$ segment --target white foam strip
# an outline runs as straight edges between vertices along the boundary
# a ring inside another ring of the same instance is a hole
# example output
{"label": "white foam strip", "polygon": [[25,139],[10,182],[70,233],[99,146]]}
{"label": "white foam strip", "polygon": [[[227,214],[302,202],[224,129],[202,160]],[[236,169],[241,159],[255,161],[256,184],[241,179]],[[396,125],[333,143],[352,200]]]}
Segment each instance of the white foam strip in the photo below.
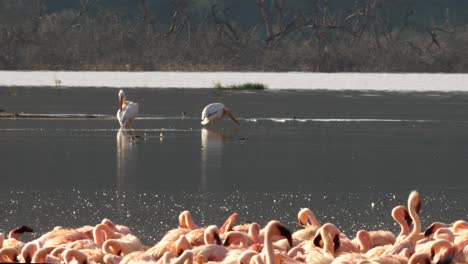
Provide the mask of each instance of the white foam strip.
{"label": "white foam strip", "polygon": [[[354,118],[356,119],[348,118],[284,118],[264,117],[244,118],[240,117],[237,119],[248,122],[269,121],[281,123],[290,122],[416,122],[420,123],[425,122],[468,122],[466,121],[439,120],[425,119],[394,119],[362,118]],[[33,114],[21,113],[16,116],[14,115],[5,115],[4,119],[15,119],[18,117],[28,119],[41,119],[45,120],[50,119],[63,119],[67,120],[80,119],[85,119],[89,118],[94,119],[102,119],[107,120],[116,119],[114,116],[98,114]],[[137,117],[136,120],[199,120],[198,118],[190,117],[159,116],[145,116],[143,117]]]}
{"label": "white foam strip", "polygon": [[[53,128],[0,128],[0,131],[51,131],[84,132],[116,132],[120,130],[118,128],[110,129],[104,129],[88,128],[90,129],[82,128],[75,128],[77,129],[71,128],[67,129]],[[162,128],[147,128],[145,129],[133,129],[133,131],[140,132],[187,132],[200,131],[200,129],[184,129]]]}
{"label": "white foam strip", "polygon": [[0,71],[0,86],[20,86],[35,87],[39,86],[54,87],[100,87],[123,88],[212,88],[217,84],[232,85],[247,83],[260,83],[265,85],[270,89],[317,89],[340,90],[367,90],[390,91],[468,91],[468,74],[450,74],[438,73],[434,74],[420,73],[323,73],[289,72],[274,73],[270,72],[100,72],[30,71]]}
{"label": "white foam strip", "polygon": [[[281,123],[288,122],[416,122],[420,123],[427,122],[466,122],[464,121],[458,121],[436,120],[432,120],[426,119],[428,120],[418,119],[348,119],[344,119],[334,118],[330,119],[308,118],[247,118],[243,120],[248,122],[269,121],[277,122]],[[238,118],[241,119],[243,118]]]}

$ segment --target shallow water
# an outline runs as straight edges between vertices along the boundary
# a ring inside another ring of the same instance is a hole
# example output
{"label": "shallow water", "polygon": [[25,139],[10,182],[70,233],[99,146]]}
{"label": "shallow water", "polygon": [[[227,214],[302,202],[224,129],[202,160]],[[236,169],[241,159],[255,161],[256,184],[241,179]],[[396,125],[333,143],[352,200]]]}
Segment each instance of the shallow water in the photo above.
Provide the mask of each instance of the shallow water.
{"label": "shallow water", "polygon": [[[114,115],[117,105],[117,90],[85,88],[62,89],[18,88],[0,88],[0,109],[10,113],[43,114],[42,118],[35,117],[0,120],[0,155],[2,174],[0,209],[5,215],[0,221],[0,231],[5,231],[18,225],[27,224],[41,233],[57,225],[74,227],[87,224],[96,224],[106,216],[117,223],[129,225],[148,244],[154,243],[168,230],[175,227],[178,214],[188,208],[200,224],[219,224],[233,212],[239,212],[239,221],[256,221],[263,225],[273,217],[287,223],[292,230],[298,228],[294,223],[299,208],[308,207],[314,211],[321,222],[332,222],[351,236],[361,228],[397,230],[390,216],[391,209],[398,204],[404,204],[410,191],[414,189],[421,191],[423,202],[422,216],[425,227],[433,221],[451,221],[467,218],[468,161],[468,93],[399,93],[307,91],[266,91],[250,92],[166,89],[143,89],[127,91],[128,99],[140,102],[140,118],[136,121],[134,134],[119,130]],[[239,130],[226,119],[212,129],[200,128],[199,115],[204,105],[215,101],[225,102],[242,124]]]}

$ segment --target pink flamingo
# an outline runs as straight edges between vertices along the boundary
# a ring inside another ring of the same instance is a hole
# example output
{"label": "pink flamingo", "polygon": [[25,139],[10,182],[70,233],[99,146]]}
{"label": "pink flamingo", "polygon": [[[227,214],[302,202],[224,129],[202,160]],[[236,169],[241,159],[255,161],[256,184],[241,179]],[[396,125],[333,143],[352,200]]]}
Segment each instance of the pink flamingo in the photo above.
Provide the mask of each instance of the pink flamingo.
{"label": "pink flamingo", "polygon": [[109,239],[104,242],[102,246],[102,249],[105,253],[119,255],[123,255],[123,256],[135,251],[143,251],[146,249],[145,248],[138,238],[136,236],[129,234],[130,235],[125,235],[124,237],[117,239]]}
{"label": "pink flamingo", "polygon": [[245,250],[245,251],[241,253],[239,257],[238,256],[237,264],[248,264],[250,263],[253,256],[258,255],[259,255],[258,252],[257,252],[253,250]]}
{"label": "pink flamingo", "polygon": [[457,245],[457,247],[461,248],[465,247],[468,243],[468,222],[461,220],[457,221],[453,224],[452,230],[455,236],[454,241],[455,245]]}
{"label": "pink flamingo", "polygon": [[234,248],[248,248],[253,242],[251,238],[246,233],[238,231],[228,231],[230,232],[226,232],[223,244],[225,246],[234,246]]}
{"label": "pink flamingo", "polygon": [[190,244],[186,238],[185,235],[181,235],[176,241],[168,241],[162,240],[152,247],[146,250],[146,252],[155,258],[158,259],[160,258],[167,252],[171,253],[172,256],[178,256],[183,252],[188,249],[192,248]]}
{"label": "pink flamingo", "polygon": [[368,252],[372,248],[380,247],[388,245],[392,245],[395,241],[395,235],[389,231],[383,230],[371,231],[361,230],[356,233],[356,238],[351,241],[359,248],[359,252],[364,253]]}
{"label": "pink flamingo", "polygon": [[424,235],[425,237],[429,237],[433,235],[438,229],[443,227],[447,227],[450,226],[446,224],[441,222],[434,222],[424,231]]}
{"label": "pink flamingo", "polygon": [[37,239],[42,245],[42,247],[48,247],[59,246],[67,244],[74,241],[84,239],[88,239],[88,237],[84,234],[74,229],[57,226],[51,231],[43,235]]}
{"label": "pink flamingo", "polygon": [[223,246],[215,244],[204,244],[206,245],[199,246],[192,249],[192,253],[194,254],[194,257],[200,260],[204,263],[208,261],[222,261],[226,256],[228,252],[228,250]]}
{"label": "pink flamingo", "polygon": [[[137,252],[133,252],[123,257],[118,263],[121,264],[128,264],[135,263],[133,264],[142,263],[157,263],[157,259],[153,256],[145,252],[139,251],[135,251]],[[169,254],[168,252],[165,253]]]}
{"label": "pink flamingo", "polygon": [[455,247],[448,241],[444,239],[434,241],[429,247],[419,249],[416,253],[430,254],[431,258],[437,263],[465,263],[468,259],[464,259],[462,255],[457,252]]}
{"label": "pink flamingo", "polygon": [[331,253],[322,248],[318,247],[314,245],[313,240],[305,240],[290,250],[287,255],[291,258],[298,261],[307,263],[324,264],[328,264],[333,261],[334,257]]}
{"label": "pink flamingo", "polygon": [[7,247],[5,248],[1,248],[0,251],[0,262],[17,262],[18,250],[12,247]]}
{"label": "pink flamingo", "polygon": [[30,263],[34,254],[36,253],[36,251],[42,247],[42,243],[38,240],[34,240],[25,244],[23,248],[22,247],[21,252],[18,256],[18,260],[19,258],[20,262]]}
{"label": "pink flamingo", "polygon": [[413,229],[410,234],[401,240],[396,242],[393,246],[385,251],[383,255],[393,255],[404,254],[407,258],[414,253],[415,249],[416,241],[417,243],[421,230],[421,222],[418,213],[421,206],[420,194],[416,191],[412,191],[409,196],[408,201],[408,205],[409,213],[414,224]]}
{"label": "pink flamingo", "polygon": [[211,232],[207,234],[205,228],[198,228],[191,231],[186,235],[188,240],[192,245],[193,246],[199,246],[204,244],[206,234],[207,235],[211,235],[215,239],[217,244],[220,245],[221,243],[220,235],[222,235],[233,228],[233,225],[238,216],[238,213],[234,213],[228,217],[220,228],[212,229],[217,226],[213,225],[212,226],[210,231]]}
{"label": "pink flamingo", "polygon": [[55,247],[45,247],[40,249],[35,252],[32,258],[32,263],[54,263],[58,264],[63,262],[62,261],[60,258],[53,255],[51,255],[52,251],[57,248]]}
{"label": "pink flamingo", "polygon": [[233,231],[239,231],[237,232],[247,233],[249,237],[254,244],[258,244],[259,242],[263,242],[263,239],[261,239],[260,234],[261,228],[259,224],[255,222],[252,223],[239,225],[233,227]]}
{"label": "pink flamingo", "polygon": [[437,240],[438,239],[444,239],[448,241],[453,243],[455,240],[455,235],[453,232],[450,228],[447,228],[443,227],[445,228],[440,228],[435,232],[433,237]]}
{"label": "pink flamingo", "polygon": [[189,211],[184,211],[179,214],[178,219],[179,227],[171,230],[166,233],[160,241],[159,243],[163,242],[164,243],[173,242],[177,240],[181,235],[185,235],[192,230],[196,229],[198,228],[193,221],[192,217]]}
{"label": "pink flamingo", "polygon": [[[185,251],[177,258],[173,260],[172,259],[170,264],[192,264],[194,259],[194,254],[190,250],[186,250],[188,251]],[[167,264],[169,264],[168,262]]]}
{"label": "pink flamingo", "polygon": [[216,244],[221,245],[221,240],[218,227],[215,225],[211,225],[206,228],[200,228],[193,230],[186,234],[187,239],[193,247],[194,246],[198,246],[206,244]]}
{"label": "pink flamingo", "polygon": [[456,233],[468,232],[468,222],[463,220],[459,220],[453,223],[453,232]]}
{"label": "pink flamingo", "polygon": [[427,247],[421,249],[416,253],[424,253],[429,254],[439,263],[468,263],[468,240],[465,240],[464,243],[458,244],[454,244],[447,240],[443,239],[438,239],[432,243],[429,249]]}
{"label": "pink flamingo", "polygon": [[304,228],[293,233],[292,238],[300,240],[311,239],[315,236],[317,231],[321,226],[321,225],[316,218],[312,211],[308,208],[304,208],[299,211],[298,215],[298,219],[299,225],[303,227]]}
{"label": "pink flamingo", "polygon": [[338,228],[331,223],[327,223],[322,226],[317,233],[313,241],[316,246],[321,247],[320,243],[323,239],[323,249],[324,249],[334,256],[337,256],[344,253],[359,252],[359,248],[349,239],[345,235],[340,232]]}
{"label": "pink flamingo", "polygon": [[234,225],[234,223],[238,217],[238,214],[236,213],[234,213],[229,216],[220,228],[219,231],[220,234],[223,234],[228,231],[231,231]]}
{"label": "pink flamingo", "polygon": [[[111,254],[105,254],[103,258],[103,263],[108,264],[121,264],[123,257]],[[124,257],[126,257],[130,256],[131,254],[128,255]]]}
{"label": "pink flamingo", "polygon": [[8,239],[5,239],[4,234],[0,232],[0,248],[9,248],[7,247],[15,248],[18,252],[19,253],[24,245],[25,243],[19,240],[19,239],[23,233],[28,232],[33,232],[33,229],[30,228],[26,226],[21,226],[21,227],[14,229],[9,232]]}
{"label": "pink flamingo", "polygon": [[432,261],[431,256],[430,254],[426,253],[415,253],[409,258],[408,263],[409,264],[431,264]]}
{"label": "pink flamingo", "polygon": [[279,236],[284,237],[289,241],[289,245],[292,246],[292,235],[291,231],[284,226],[278,221],[274,220],[273,220],[269,222],[265,228],[264,245],[263,253],[265,257],[265,263],[268,264],[274,264],[276,259],[272,241],[274,236]]}
{"label": "pink flamingo", "polygon": [[111,228],[114,232],[121,233],[119,234],[126,235],[131,234],[131,233],[130,229],[126,226],[122,225],[116,225],[110,220],[106,218],[101,221],[101,224],[104,224]]}
{"label": "pink flamingo", "polygon": [[78,262],[79,264],[98,263],[102,263],[103,261],[104,254],[103,252],[99,250],[85,249],[81,250],[71,249],[67,249],[63,251],[62,256],[65,263],[74,263]]}
{"label": "pink flamingo", "polygon": [[[365,252],[365,255],[370,258],[375,258],[380,256],[385,253],[385,251],[393,247],[394,243],[390,244],[382,245],[376,245],[373,243],[381,244],[382,241],[378,242],[373,240],[370,233],[368,237],[365,233],[361,233],[357,235],[357,240],[359,240],[361,252]],[[398,242],[404,239],[410,232],[410,225],[412,224],[412,220],[406,207],[401,205],[398,205],[392,209],[391,215],[394,220],[400,227],[400,233],[396,236],[395,242]]]}
{"label": "pink flamingo", "polygon": [[193,257],[197,259],[197,262],[200,262],[205,263],[209,261],[216,261],[218,262],[224,260],[228,252],[228,251],[225,247],[217,245],[209,244],[211,245],[205,245],[197,247],[191,250],[195,256]]}
{"label": "pink flamingo", "polygon": [[83,226],[75,229],[79,232],[82,233],[88,237],[86,238],[92,239],[93,241],[94,237],[93,234],[94,226],[88,225],[84,225],[86,226]]}
{"label": "pink flamingo", "polygon": [[100,224],[96,225],[93,230],[93,236],[95,244],[99,246],[99,247],[103,247],[102,246],[106,240],[110,239],[114,239],[121,238],[122,234],[115,232],[112,228],[105,224]]}
{"label": "pink flamingo", "polygon": [[72,249],[67,249],[62,253],[64,262],[68,264],[74,261],[80,264],[86,264],[89,262],[86,254],[78,250]]}
{"label": "pink flamingo", "polygon": [[98,249],[102,248],[100,247],[91,239],[80,239],[82,240],[77,240],[70,243],[66,245],[66,248],[77,249],[77,250],[84,249]]}
{"label": "pink flamingo", "polygon": [[361,253],[365,253],[374,248],[376,249],[369,253],[371,255],[382,255],[377,252],[382,252],[389,247],[396,242],[394,241],[400,240],[406,237],[409,233],[412,220],[409,215],[408,210],[403,206],[400,205],[393,208],[391,213],[392,217],[400,226],[401,230],[397,237],[390,231],[383,230],[371,231],[362,230],[358,231],[356,237],[353,241],[359,248]]}
{"label": "pink flamingo", "polygon": [[399,224],[400,228],[400,233],[396,236],[396,241],[400,240],[406,237],[410,232],[410,227],[412,223],[412,219],[406,207],[405,207],[401,205],[394,207],[392,210],[392,218]]}

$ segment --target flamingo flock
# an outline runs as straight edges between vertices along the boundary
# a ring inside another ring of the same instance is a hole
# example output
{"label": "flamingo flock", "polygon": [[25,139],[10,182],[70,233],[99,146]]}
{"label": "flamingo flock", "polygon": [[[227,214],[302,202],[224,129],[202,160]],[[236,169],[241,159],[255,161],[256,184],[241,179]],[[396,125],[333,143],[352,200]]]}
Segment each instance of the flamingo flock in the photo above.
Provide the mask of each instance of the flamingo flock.
{"label": "flamingo flock", "polygon": [[297,264],[301,263],[320,264],[394,264],[431,264],[468,263],[468,221],[461,220],[451,223],[434,222],[426,230],[422,230],[420,217],[421,199],[418,191],[412,191],[409,196],[407,206],[397,205],[390,214],[401,229],[398,235],[386,230],[359,230],[354,238],[345,235],[332,223],[321,224],[310,209],[304,208],[298,212],[298,223],[302,228],[293,232],[279,221],[271,220],[263,227],[255,222],[235,225],[239,213],[232,213],[221,226],[213,225],[202,227],[195,223],[189,210],[181,212],[176,222],[179,226],[168,231],[159,242],[146,246],[131,231],[129,227],[115,224],[108,218],[93,226],[88,225],[77,228],[69,228],[58,226],[34,240],[27,242],[21,241],[21,235],[25,232],[34,232],[31,228],[25,226],[12,230],[7,237],[0,232],[0,262],[41,263],[98,263],[115,264],[119,263],[200,264],[206,263],[259,264]]}

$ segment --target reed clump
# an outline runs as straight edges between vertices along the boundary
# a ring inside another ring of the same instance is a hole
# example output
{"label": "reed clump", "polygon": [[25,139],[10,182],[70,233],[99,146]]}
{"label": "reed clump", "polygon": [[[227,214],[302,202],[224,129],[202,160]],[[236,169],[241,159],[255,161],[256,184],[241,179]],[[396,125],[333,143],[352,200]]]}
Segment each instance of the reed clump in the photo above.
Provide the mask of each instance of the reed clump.
{"label": "reed clump", "polygon": [[220,83],[216,83],[214,87],[215,89],[226,90],[264,90],[269,88],[264,84],[260,83],[248,83],[229,85],[223,85]]}

